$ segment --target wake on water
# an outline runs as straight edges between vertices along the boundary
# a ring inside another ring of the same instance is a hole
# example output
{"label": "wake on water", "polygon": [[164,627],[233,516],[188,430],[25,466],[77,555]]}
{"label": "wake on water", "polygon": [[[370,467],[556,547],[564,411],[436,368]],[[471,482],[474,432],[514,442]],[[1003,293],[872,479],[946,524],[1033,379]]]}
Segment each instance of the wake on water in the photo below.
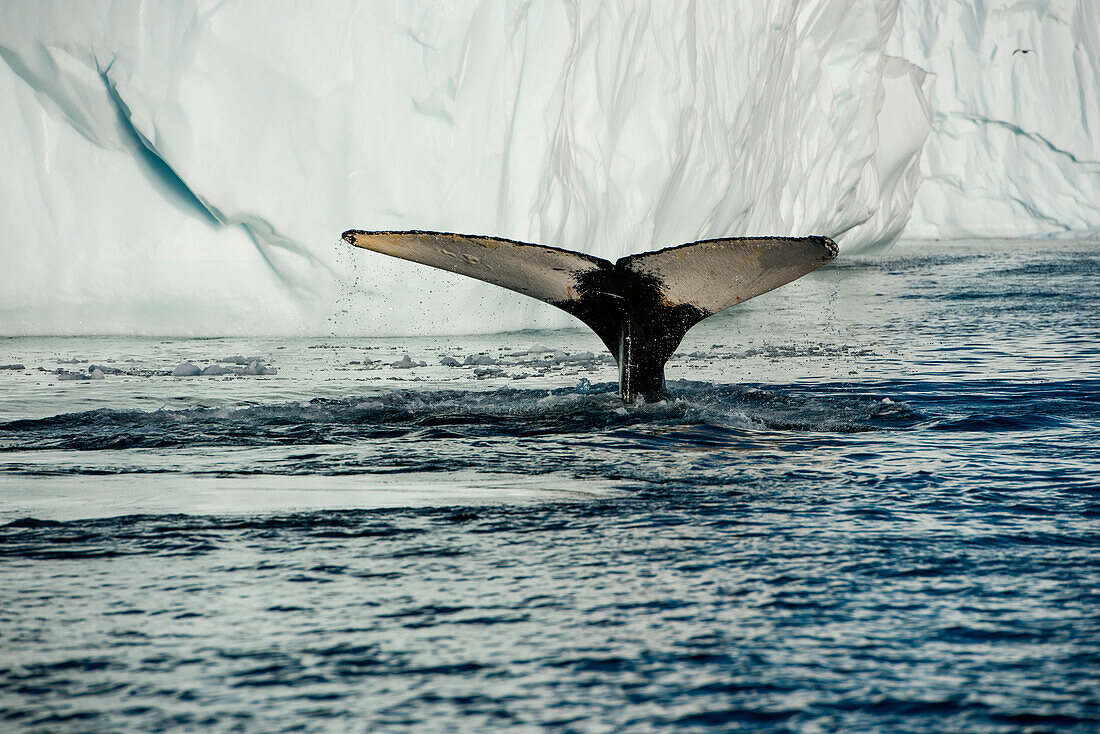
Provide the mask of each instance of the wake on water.
{"label": "wake on water", "polygon": [[656,403],[624,405],[618,397],[616,383],[585,383],[578,387],[549,390],[502,389],[476,392],[453,390],[429,391],[399,390],[378,395],[338,399],[317,398],[293,403],[151,411],[103,409],[0,424],[0,452],[52,449],[184,448],[194,446],[257,446],[308,443],[354,444],[365,440],[422,437],[426,430],[447,428],[455,438],[477,436],[502,438],[613,431],[620,428],[704,427],[734,431],[798,431],[857,432],[912,423],[917,418],[905,403],[856,395],[778,391],[770,388],[671,382],[669,399]]}

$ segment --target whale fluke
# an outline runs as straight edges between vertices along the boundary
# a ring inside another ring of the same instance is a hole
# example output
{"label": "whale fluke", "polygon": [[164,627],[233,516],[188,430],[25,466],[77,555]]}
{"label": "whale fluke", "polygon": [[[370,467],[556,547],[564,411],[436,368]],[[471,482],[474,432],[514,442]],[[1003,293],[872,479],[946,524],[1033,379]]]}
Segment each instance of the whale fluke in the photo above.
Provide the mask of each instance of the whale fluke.
{"label": "whale fluke", "polygon": [[619,364],[620,396],[631,403],[639,396],[648,401],[660,400],[664,394],[664,366],[692,325],[713,314],[792,281],[830,262],[839,252],[834,242],[826,237],[754,237],[710,239],[626,257],[614,262],[562,249],[492,237],[425,231],[346,231],[342,238],[355,246],[469,276],[550,303],[578,318],[598,335]]}

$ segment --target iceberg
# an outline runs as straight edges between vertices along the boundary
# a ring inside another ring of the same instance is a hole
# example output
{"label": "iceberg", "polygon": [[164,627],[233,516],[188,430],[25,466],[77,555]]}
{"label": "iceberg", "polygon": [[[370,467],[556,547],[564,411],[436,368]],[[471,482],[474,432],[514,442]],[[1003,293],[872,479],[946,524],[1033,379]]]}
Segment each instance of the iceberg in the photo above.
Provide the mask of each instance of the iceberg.
{"label": "iceberg", "polygon": [[[345,229],[428,229],[490,235],[575,249],[609,259],[699,239],[735,235],[829,235],[848,253],[887,244],[903,233],[937,236],[1097,231],[1097,12],[1089,1],[938,9],[911,0],[832,0],[671,3],[613,0],[598,3],[436,2],[373,3],[350,0],[272,7],[268,2],[40,2],[0,5],[0,97],[1,233],[0,334],[438,334],[570,325],[570,316],[504,290],[348,248],[338,237]],[[987,89],[981,74],[995,73],[1005,88]],[[995,46],[996,71],[981,63]],[[1038,180],[1047,190],[1022,192]],[[1069,74],[1050,85],[1050,72]]]}
{"label": "iceberg", "polygon": [[923,176],[906,236],[950,239],[1000,237],[1061,236],[1085,238],[1100,236],[1100,4],[1092,0],[1052,0],[1036,3],[1001,0],[979,3],[937,3],[903,0],[887,49],[935,72],[939,79],[931,93],[934,125],[922,158]]}

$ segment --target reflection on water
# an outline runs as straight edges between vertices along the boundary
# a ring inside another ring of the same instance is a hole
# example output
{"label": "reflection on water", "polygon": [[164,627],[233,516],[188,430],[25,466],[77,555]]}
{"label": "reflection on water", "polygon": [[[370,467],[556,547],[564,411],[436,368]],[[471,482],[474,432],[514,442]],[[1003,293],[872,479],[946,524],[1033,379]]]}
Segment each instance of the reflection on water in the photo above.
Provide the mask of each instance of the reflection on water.
{"label": "reflection on water", "polygon": [[[685,730],[1094,731],[1100,721],[1100,550],[1100,247],[1090,243],[914,244],[880,257],[849,258],[700,325],[669,364],[670,400],[657,405],[623,406],[614,394],[614,365],[585,331],[404,339],[8,339],[1,342],[0,422],[0,728],[34,731],[211,730],[280,731]],[[184,361],[225,373],[172,377]]]}

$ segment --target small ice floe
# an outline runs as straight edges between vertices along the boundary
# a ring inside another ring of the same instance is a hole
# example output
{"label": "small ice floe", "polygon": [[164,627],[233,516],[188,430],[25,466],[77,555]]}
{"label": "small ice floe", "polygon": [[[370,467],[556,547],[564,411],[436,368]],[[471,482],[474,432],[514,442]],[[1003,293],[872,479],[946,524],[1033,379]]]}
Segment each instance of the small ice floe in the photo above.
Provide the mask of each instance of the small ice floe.
{"label": "small ice floe", "polygon": [[170,375],[177,377],[197,376],[202,373],[202,369],[190,362],[183,362],[174,368]]}
{"label": "small ice floe", "polygon": [[248,375],[254,375],[258,376],[273,375],[277,374],[277,370],[273,367],[264,364],[258,360],[252,360],[241,372],[241,374]]}
{"label": "small ice floe", "polygon": [[493,377],[501,376],[505,373],[503,369],[491,367],[486,367],[488,368],[475,369],[474,374],[477,379],[485,379]]}
{"label": "small ice floe", "polygon": [[[210,377],[227,375],[246,376],[261,376],[277,374],[277,370],[273,367],[264,364],[262,360],[254,359],[239,366],[228,367],[217,363],[202,368],[190,362],[181,363],[170,374],[177,377],[204,376]],[[219,360],[219,362],[226,362],[229,360]],[[236,365],[237,363],[229,362]]]}
{"label": "small ice floe", "polygon": [[391,363],[391,367],[399,369],[407,369],[426,366],[426,362],[416,362],[412,360],[408,354],[404,354],[402,359]]}
{"label": "small ice floe", "polygon": [[0,365],[0,370],[24,370],[25,366],[20,363],[14,363],[12,364]]}
{"label": "small ice floe", "polygon": [[59,381],[71,381],[88,380],[93,379],[91,375],[81,372],[73,372],[62,369],[57,369],[54,373]]}
{"label": "small ice floe", "polygon": [[224,357],[216,361],[223,363],[233,364],[241,366],[248,366],[255,362],[264,363],[265,361],[264,357],[256,356],[247,357],[240,355],[231,355],[233,356]]}
{"label": "small ice floe", "polygon": [[90,369],[89,374],[90,379],[95,380],[101,380],[105,379],[105,375],[102,369],[97,367]]}
{"label": "small ice floe", "polygon": [[571,354],[560,351],[556,351],[544,358],[547,363],[554,364],[586,364],[604,360],[602,357],[597,357],[593,352],[586,352]]}
{"label": "small ice floe", "polygon": [[96,364],[90,364],[88,368],[88,372],[91,373],[98,370],[105,375],[108,374],[120,374],[124,372],[121,368],[114,367]]}
{"label": "small ice floe", "polygon": [[56,360],[58,364],[81,364],[88,361],[87,359],[80,357],[77,357],[69,359],[60,359]]}
{"label": "small ice floe", "polygon": [[485,353],[474,355],[468,355],[464,361],[465,365],[478,365],[483,366],[499,364],[499,360],[497,360]]}
{"label": "small ice floe", "polygon": [[513,352],[513,356],[518,356],[516,357],[535,355],[546,353],[550,353],[558,351],[550,347],[543,345],[536,345],[526,350],[518,350]]}
{"label": "small ice floe", "polygon": [[456,359],[449,356],[441,358],[440,363],[442,366],[453,367],[461,366],[461,363]]}

